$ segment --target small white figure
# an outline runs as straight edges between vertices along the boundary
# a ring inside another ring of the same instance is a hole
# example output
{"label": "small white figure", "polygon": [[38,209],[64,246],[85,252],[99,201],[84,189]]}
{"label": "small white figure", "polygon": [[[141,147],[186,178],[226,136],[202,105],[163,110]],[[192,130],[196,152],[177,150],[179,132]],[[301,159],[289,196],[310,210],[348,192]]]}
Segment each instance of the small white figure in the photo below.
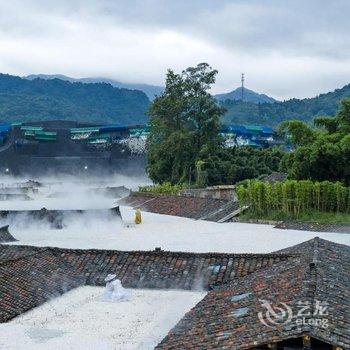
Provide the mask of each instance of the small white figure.
{"label": "small white figure", "polygon": [[105,299],[111,301],[125,301],[130,300],[131,295],[129,291],[124,288],[123,287],[120,280],[116,278],[116,274],[108,274],[106,278],[105,279],[106,284],[105,295]]}

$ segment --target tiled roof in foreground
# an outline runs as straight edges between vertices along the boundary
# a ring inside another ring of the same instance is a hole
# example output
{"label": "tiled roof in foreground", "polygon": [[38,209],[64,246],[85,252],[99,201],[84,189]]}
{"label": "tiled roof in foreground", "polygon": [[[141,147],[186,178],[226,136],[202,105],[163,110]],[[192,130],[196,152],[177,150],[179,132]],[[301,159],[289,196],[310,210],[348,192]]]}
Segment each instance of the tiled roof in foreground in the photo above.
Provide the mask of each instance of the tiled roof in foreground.
{"label": "tiled roof in foreground", "polygon": [[192,289],[207,290],[216,285],[231,281],[236,278],[244,276],[282,261],[292,258],[295,254],[233,254],[211,253],[193,253],[158,251],[128,251],[82,250],[75,250],[55,249],[56,253],[76,269],[78,273],[87,277],[87,284],[94,285],[104,285],[104,278],[109,273],[115,273],[125,287],[138,288],[150,288],[167,289],[171,288],[182,289]]}
{"label": "tiled roof in foreground", "polygon": [[0,323],[8,321],[16,316],[33,308],[78,286],[83,284],[83,279],[75,274],[74,270],[54,254],[48,249],[35,249],[23,247],[16,251],[12,247],[0,246]]}
{"label": "tiled roof in foreground", "polygon": [[[125,287],[152,288],[209,289],[208,295],[182,318],[157,347],[159,349],[246,349],[261,348],[288,339],[300,338],[305,335],[343,349],[350,349],[350,247],[316,238],[301,244],[270,254],[230,254],[208,253],[202,254],[158,251],[130,251],[78,250],[0,245],[0,324],[65,292],[80,285],[104,285],[104,279],[108,273],[116,273]],[[278,307],[285,311],[285,318],[276,318],[272,311],[278,312]],[[311,323],[315,319],[320,319],[323,323]],[[299,311],[311,312],[300,316]],[[272,309],[267,313],[269,304]],[[302,324],[298,321],[303,317]]]}
{"label": "tiled roof in foreground", "polygon": [[203,254],[156,251],[136,251],[74,250],[54,248],[42,248],[26,246],[12,246],[0,245],[0,322],[4,322],[52,298],[80,285],[105,285],[104,278],[111,273],[115,273],[125,287],[169,289],[169,288],[206,290],[214,286],[271,266],[276,263],[289,259],[295,255],[287,254],[227,254],[211,253]]}
{"label": "tiled roof in foreground", "polygon": [[[249,349],[268,344],[272,344],[286,339],[299,337],[307,333],[314,338],[344,349],[350,349],[350,247],[315,238],[297,246],[281,251],[287,253],[303,253],[299,257],[276,264],[266,269],[257,271],[251,274],[220,286],[209,292],[206,297],[189,312],[184,317],[158,346],[157,349]],[[278,306],[287,311],[288,306],[292,312],[290,320],[286,323],[287,317],[279,320],[272,316],[272,324],[267,317],[266,308],[261,304],[270,302],[276,312]],[[267,326],[260,321],[259,312]],[[319,319],[318,324],[313,324],[315,319]],[[321,322],[328,325],[323,329]],[[302,319],[304,314],[311,313]],[[306,309],[302,310],[303,305]]]}
{"label": "tiled roof in foreground", "polygon": [[29,246],[5,245],[0,245],[0,265],[10,262],[10,261],[20,259],[27,256],[30,256],[37,253],[47,249],[48,248],[33,247]]}

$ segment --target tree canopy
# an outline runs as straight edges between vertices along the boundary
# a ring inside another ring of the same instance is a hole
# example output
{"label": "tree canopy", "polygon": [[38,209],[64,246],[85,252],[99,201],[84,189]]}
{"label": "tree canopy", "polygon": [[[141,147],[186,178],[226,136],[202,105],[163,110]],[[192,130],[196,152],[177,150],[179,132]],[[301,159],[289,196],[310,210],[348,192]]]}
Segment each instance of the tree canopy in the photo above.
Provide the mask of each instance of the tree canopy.
{"label": "tree canopy", "polygon": [[224,111],[217,103],[215,99],[208,92],[216,77],[217,71],[213,69],[206,63],[201,63],[194,67],[190,67],[178,74],[171,70],[167,71],[165,91],[153,101],[149,111],[150,119],[150,134],[148,138],[148,173],[151,179],[157,182],[169,181],[174,184],[189,181],[199,180],[201,159],[217,153],[222,143],[219,120]]}
{"label": "tree canopy", "polygon": [[151,131],[148,140],[148,174],[155,183],[171,182],[173,184],[190,183],[200,187],[209,185],[226,184],[232,184],[245,179],[252,178],[278,170],[279,164],[284,153],[280,148],[254,149],[250,147],[242,147],[229,149],[224,147],[219,124],[220,117],[224,112],[208,92],[215,79],[217,71],[212,69],[208,64],[204,63],[188,68],[178,75],[169,69],[166,79],[166,87],[164,93],[155,99],[150,109],[150,115]]}
{"label": "tree canopy", "polygon": [[284,123],[281,129],[286,131],[290,134],[292,142],[296,148],[293,152],[286,154],[281,161],[281,169],[288,173],[289,178],[296,179],[304,179],[340,181],[350,185],[350,97],[342,100],[340,108],[334,117],[321,117],[315,118],[314,123],[318,128],[314,130],[301,121],[294,120]]}

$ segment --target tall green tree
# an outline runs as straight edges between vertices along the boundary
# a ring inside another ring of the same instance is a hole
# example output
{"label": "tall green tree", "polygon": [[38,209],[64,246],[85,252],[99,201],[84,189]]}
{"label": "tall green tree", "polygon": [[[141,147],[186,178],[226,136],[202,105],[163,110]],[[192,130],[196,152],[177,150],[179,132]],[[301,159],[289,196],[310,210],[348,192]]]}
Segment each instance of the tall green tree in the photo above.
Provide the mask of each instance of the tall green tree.
{"label": "tall green tree", "polygon": [[282,129],[287,130],[295,147],[294,151],[284,156],[281,162],[281,170],[288,173],[289,178],[296,179],[303,179],[341,181],[348,185],[350,184],[350,98],[342,100],[339,110],[334,117],[321,117],[315,118],[314,122],[319,129],[312,129],[304,123],[300,121],[291,121],[284,124]]}
{"label": "tall green tree", "polygon": [[147,146],[148,152],[148,163],[147,170],[151,179],[156,182],[162,182],[169,181],[174,184],[194,180],[199,177],[203,185],[202,159],[214,155],[219,151],[222,141],[220,134],[220,118],[224,111],[217,103],[215,99],[208,92],[211,86],[215,82],[217,71],[213,69],[206,63],[201,63],[194,67],[190,67],[178,74],[169,69],[166,78],[166,86],[164,92],[153,101],[149,111],[151,128]]}
{"label": "tall green tree", "polygon": [[296,146],[301,146],[306,145],[312,143],[315,139],[315,131],[309,127],[306,123],[300,120],[291,120],[283,122],[279,125],[278,131],[283,134],[287,132],[291,138],[291,142]]}

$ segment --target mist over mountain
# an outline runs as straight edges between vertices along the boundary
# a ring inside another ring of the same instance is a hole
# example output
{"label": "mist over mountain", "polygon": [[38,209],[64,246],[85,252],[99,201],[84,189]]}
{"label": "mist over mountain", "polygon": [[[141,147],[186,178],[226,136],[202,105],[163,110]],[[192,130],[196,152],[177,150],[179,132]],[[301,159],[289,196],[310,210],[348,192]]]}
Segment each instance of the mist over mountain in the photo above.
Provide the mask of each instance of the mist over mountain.
{"label": "mist over mountain", "polygon": [[71,82],[92,83],[105,83],[110,84],[114,87],[127,89],[134,90],[139,90],[145,93],[150,100],[154,99],[156,95],[162,94],[164,87],[155,85],[136,83],[126,83],[122,82],[112,79],[101,77],[76,78],[74,78],[59,74],[54,74],[50,75],[46,74],[30,74],[32,75],[24,76],[23,78],[31,80],[38,78],[49,80],[50,79],[59,79]]}
{"label": "mist over mountain", "polygon": [[[260,94],[251,90],[244,88],[243,91],[243,101],[257,104],[260,103],[272,103],[277,101],[273,98],[264,94]],[[242,100],[242,87],[239,87],[234,90],[230,92],[227,93],[217,94],[213,96],[219,101],[232,100]]]}
{"label": "mist over mountain", "polygon": [[115,123],[127,125],[146,123],[148,119],[147,112],[150,102],[147,96],[141,91],[116,88],[109,84],[103,83],[96,84],[76,82],[71,82],[55,78],[47,80],[38,78],[31,80],[5,74],[0,74],[0,120],[7,121],[50,120],[58,119],[67,120],[75,120],[84,122]]}

